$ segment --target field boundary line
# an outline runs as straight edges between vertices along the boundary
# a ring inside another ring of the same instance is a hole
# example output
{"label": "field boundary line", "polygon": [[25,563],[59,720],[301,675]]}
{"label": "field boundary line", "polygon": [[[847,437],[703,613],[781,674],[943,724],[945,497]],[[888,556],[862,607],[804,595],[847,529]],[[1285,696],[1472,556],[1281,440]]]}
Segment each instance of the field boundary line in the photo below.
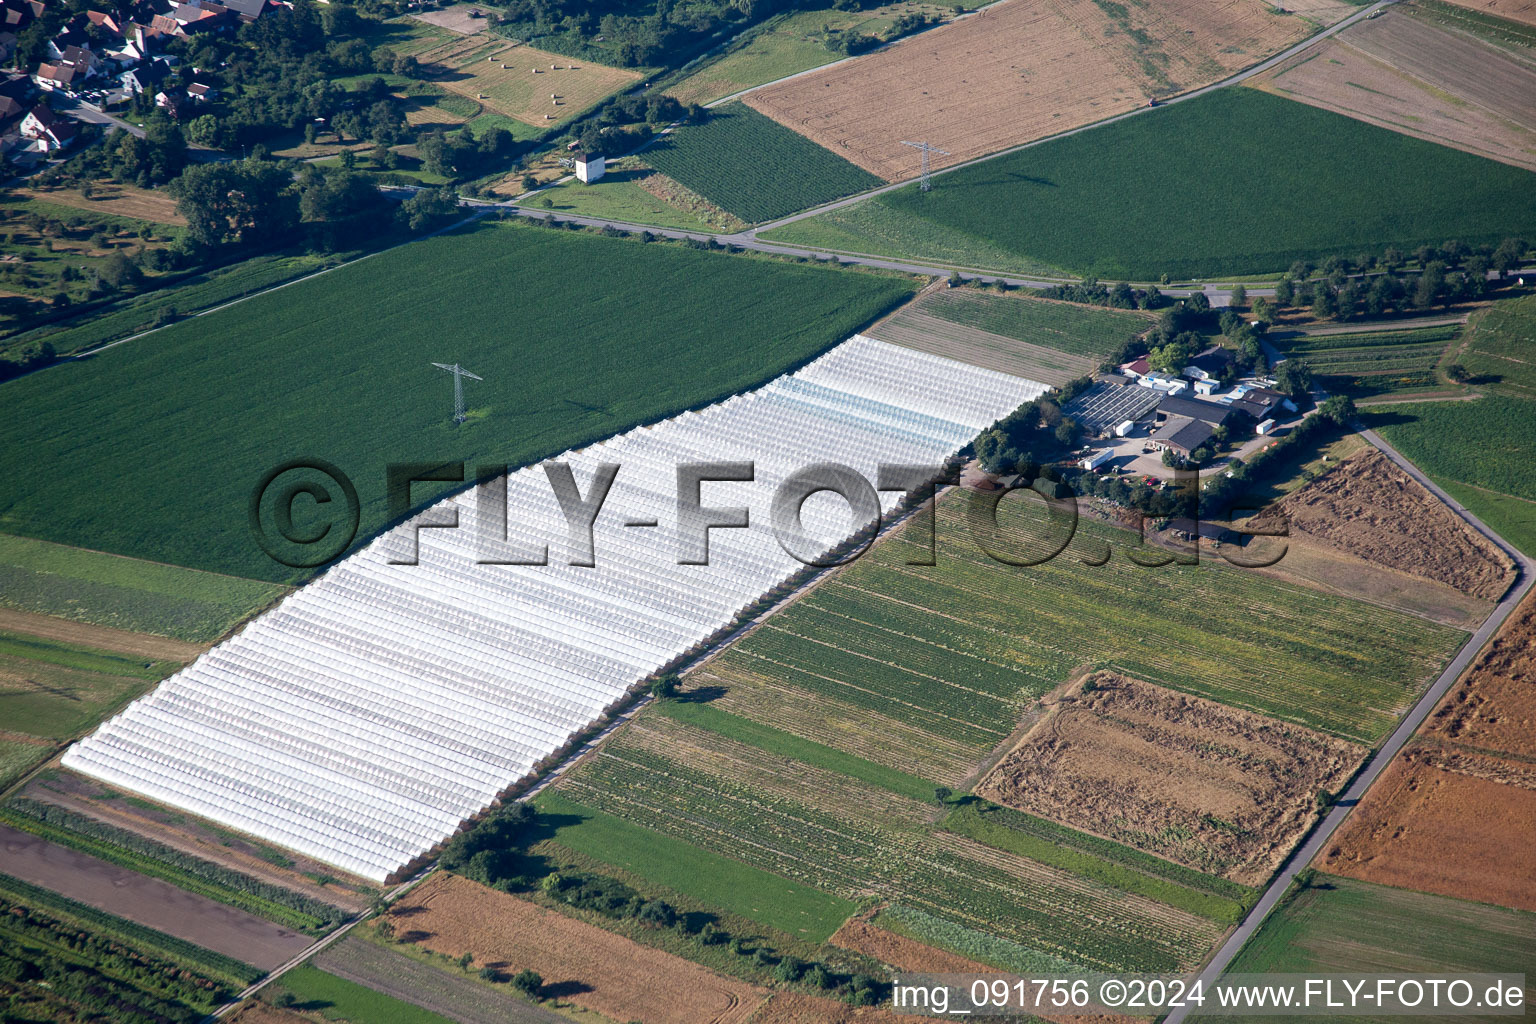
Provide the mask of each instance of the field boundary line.
{"label": "field boundary line", "polygon": [[[1401,720],[1391,734],[1340,795],[1333,808],[1284,863],[1254,907],[1211,958],[1197,977],[1207,989],[1211,988],[1286,895],[1298,873],[1314,859],[1348,817],[1374,783],[1496,635],[1536,582],[1536,562],[1519,551],[1443,490],[1374,431],[1353,424],[1363,438],[1485,538],[1502,550],[1514,563],[1516,578],[1496,607]],[[1163,1024],[1182,1024],[1190,1011],[1186,1005],[1173,1009],[1164,1019]]]}

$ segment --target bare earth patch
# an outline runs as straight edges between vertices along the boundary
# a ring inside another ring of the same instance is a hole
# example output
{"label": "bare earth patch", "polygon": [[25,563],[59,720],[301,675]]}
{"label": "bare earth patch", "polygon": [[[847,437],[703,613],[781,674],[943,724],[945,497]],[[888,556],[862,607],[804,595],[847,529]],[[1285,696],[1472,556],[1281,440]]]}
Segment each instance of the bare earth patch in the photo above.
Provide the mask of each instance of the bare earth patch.
{"label": "bare earth patch", "polygon": [[1317,732],[1107,672],[1098,672],[1050,706],[1040,721],[977,787],[978,795],[1251,886],[1264,882],[1316,819],[1319,791],[1337,791],[1366,754],[1362,747]]}
{"label": "bare earth patch", "polygon": [[1497,635],[1466,676],[1425,723],[1421,734],[1453,744],[1474,746],[1482,750],[1527,759],[1536,759],[1536,601],[1528,597],[1518,612]]}
{"label": "bare earth patch", "polygon": [[57,188],[22,188],[14,190],[17,195],[88,211],[138,219],[168,225],[185,226],[186,220],[176,211],[176,200],[164,192],[111,183],[93,184],[94,191],[90,199],[83,196],[77,189]]}
{"label": "bare earth patch", "polygon": [[484,16],[485,9],[471,4],[460,4],[438,10],[419,13],[411,15],[417,20],[464,35],[472,35],[487,28],[487,21]]}
{"label": "bare earth patch", "polygon": [[1496,602],[1512,582],[1513,565],[1506,556],[1374,448],[1348,458],[1329,474],[1278,501],[1262,518],[1281,513],[1289,518],[1290,530],[1364,560],[1449,586],[1473,597]]}
{"label": "bare earth patch", "polygon": [[1536,65],[1518,60],[1504,50],[1459,32],[1450,32],[1400,11],[1390,11],[1351,27],[1337,37],[1252,81],[1256,87],[1383,127],[1526,168],[1536,169]]}
{"label": "bare earth patch", "polygon": [[749,93],[744,99],[752,107],[889,181],[917,175],[921,155],[901,140],[927,141],[951,154],[933,156],[933,166],[941,167],[1056,134],[1145,104],[1150,97],[1166,96],[1215,81],[1305,37],[1319,21],[1331,24],[1352,7],[1322,0],[1307,15],[1281,14],[1264,0],[1169,0],[1155,4],[1098,5],[1091,0],[1014,0],[920,35],[873,54]]}
{"label": "bare earth patch", "polygon": [[562,998],[618,1021],[643,1020],[651,1024],[742,1024],[761,1003],[765,993],[750,984],[715,974],[701,966],[505,894],[446,873],[439,873],[403,898],[390,913],[398,932],[425,933],[419,945],[455,957],[471,952],[476,963],[511,973],[530,968],[541,974],[547,986],[566,985],[570,992]]}

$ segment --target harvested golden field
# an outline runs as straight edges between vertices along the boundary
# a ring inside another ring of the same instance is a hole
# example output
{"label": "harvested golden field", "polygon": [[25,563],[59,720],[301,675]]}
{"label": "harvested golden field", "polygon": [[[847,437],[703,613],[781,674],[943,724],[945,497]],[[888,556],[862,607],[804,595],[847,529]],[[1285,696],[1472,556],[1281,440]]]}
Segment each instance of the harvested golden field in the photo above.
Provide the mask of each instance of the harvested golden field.
{"label": "harvested golden field", "polygon": [[1259,518],[1262,523],[1283,515],[1293,533],[1375,564],[1452,587],[1459,592],[1488,601],[1498,600],[1513,580],[1513,564],[1508,557],[1378,451],[1372,448],[1349,457],[1326,475],[1278,501]]}
{"label": "harvested golden field", "polygon": [[1376,782],[1326,851],[1320,866],[1330,871],[1389,885],[1536,911],[1536,812],[1536,598],[1529,597],[1425,724],[1413,745]]}
{"label": "harvested golden field", "polygon": [[93,184],[93,195],[89,198],[83,196],[76,188],[17,188],[14,193],[19,196],[93,212],[137,219],[166,225],[185,226],[186,220],[176,210],[176,200],[164,192],[105,182]]}
{"label": "harvested golden field", "polygon": [[1065,131],[1145,104],[1150,97],[1170,95],[1216,81],[1305,37],[1319,21],[1332,23],[1352,8],[1342,3],[1318,0],[1311,15],[1281,14],[1263,0],[1172,0],[1154,5],[1095,4],[1094,0],[1013,0],[858,59],[747,94],[744,102],[877,175],[893,181],[916,175],[921,154],[901,141],[926,141],[949,152],[932,158],[938,168]]}
{"label": "harvested golden field", "polygon": [[530,968],[542,975],[546,986],[563,987],[566,1000],[617,1021],[641,1020],[649,1024],[743,1024],[763,1001],[765,993],[748,983],[718,975],[701,966],[454,875],[440,872],[399,901],[390,913],[398,933],[414,932],[420,945],[456,958],[470,952],[476,965],[491,966],[510,974]]}
{"label": "harvested golden field", "polygon": [[1519,60],[1508,51],[1459,32],[1448,31],[1402,11],[1389,11],[1353,26],[1335,38],[1252,81],[1256,87],[1373,124],[1514,165],[1536,169],[1536,63]]}
{"label": "harvested golden field", "polygon": [[606,97],[639,79],[638,73],[550,53],[503,39],[477,35],[451,38],[416,55],[433,83],[500,113],[532,125],[548,127],[564,123]]}
{"label": "harvested golden field", "polygon": [[1364,748],[1317,732],[1104,671],[1052,700],[1044,716],[975,790],[987,799],[1151,852],[1174,861],[1251,885],[1264,882],[1316,819],[1318,792],[1338,790],[1364,757]]}

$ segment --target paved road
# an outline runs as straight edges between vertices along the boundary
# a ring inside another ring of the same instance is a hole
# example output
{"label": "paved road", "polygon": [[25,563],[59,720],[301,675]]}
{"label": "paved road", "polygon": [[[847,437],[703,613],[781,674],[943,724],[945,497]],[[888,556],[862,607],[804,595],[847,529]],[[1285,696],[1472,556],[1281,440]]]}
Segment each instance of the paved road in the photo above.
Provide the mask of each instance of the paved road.
{"label": "paved road", "polygon": [[311,945],[311,938],[241,910],[183,890],[175,886],[7,826],[0,826],[0,845],[5,873],[78,901],[268,971]]}
{"label": "paved road", "polygon": [[[1289,888],[1297,873],[1308,865],[1326,845],[1382,771],[1389,764],[1519,604],[1533,584],[1536,563],[1512,547],[1411,464],[1377,434],[1356,424],[1362,436],[1480,533],[1504,551],[1515,562],[1517,574],[1514,584],[1492,613],[1419,700],[1305,842],[1291,856],[1245,920],[1224,943],[1198,977],[1208,989],[1224,973],[1245,943],[1252,937]],[[1186,1007],[1170,1011],[1163,1024],[1182,1024],[1189,1011]]]}

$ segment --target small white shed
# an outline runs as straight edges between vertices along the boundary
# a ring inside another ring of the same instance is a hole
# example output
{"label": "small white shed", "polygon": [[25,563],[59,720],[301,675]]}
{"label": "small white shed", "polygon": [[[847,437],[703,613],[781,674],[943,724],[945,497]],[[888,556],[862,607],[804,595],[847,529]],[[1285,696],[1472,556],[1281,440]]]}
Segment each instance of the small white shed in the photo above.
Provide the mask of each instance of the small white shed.
{"label": "small white shed", "polygon": [[602,178],[605,172],[605,160],[603,155],[597,154],[580,154],[575,157],[575,169],[577,178],[584,183],[592,183]]}

